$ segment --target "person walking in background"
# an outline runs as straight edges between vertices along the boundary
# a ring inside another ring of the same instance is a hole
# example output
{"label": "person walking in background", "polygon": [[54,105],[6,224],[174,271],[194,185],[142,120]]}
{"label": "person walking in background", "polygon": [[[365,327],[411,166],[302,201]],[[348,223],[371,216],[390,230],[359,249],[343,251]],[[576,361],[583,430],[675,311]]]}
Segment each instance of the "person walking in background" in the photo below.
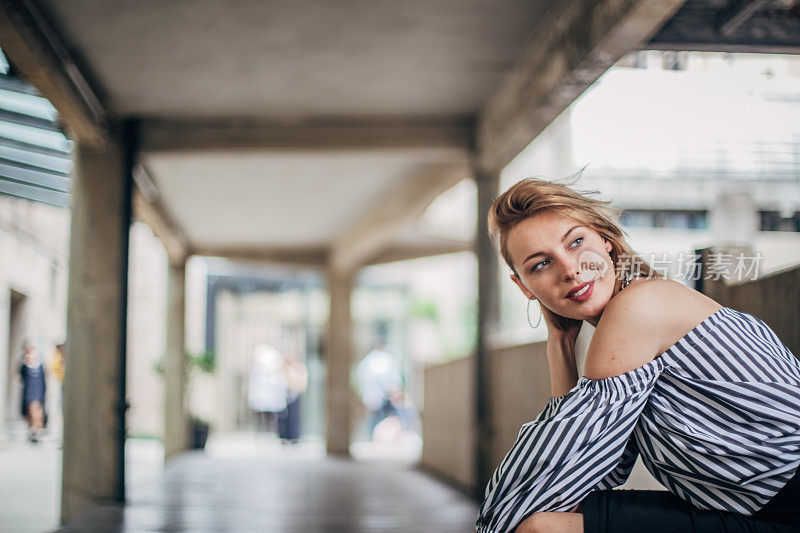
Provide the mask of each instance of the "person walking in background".
{"label": "person walking in background", "polygon": [[383,341],[381,339],[370,352],[365,355],[356,368],[356,373],[358,389],[367,414],[367,422],[369,438],[373,439],[376,426],[386,418],[398,415],[398,408],[392,400],[401,397],[403,390],[401,363],[399,357],[386,349]]}
{"label": "person walking in background", "polygon": [[51,373],[58,381],[60,393],[60,403],[59,407],[63,412],[63,384],[65,368],[64,359],[64,343],[57,345],[52,353],[49,364]]}
{"label": "person walking in background", "polygon": [[288,352],[285,356],[284,365],[283,369],[288,387],[288,402],[285,410],[278,415],[278,424],[279,436],[284,443],[295,443],[299,440],[300,434],[300,395],[304,393],[308,384],[308,372],[306,366],[297,356],[294,352]]}
{"label": "person walking in background", "polygon": [[249,374],[247,398],[249,406],[256,414],[258,426],[267,430],[276,429],[279,413],[285,411],[288,402],[289,386],[284,369],[284,357],[279,351],[268,345],[258,345],[255,349],[255,357]]}
{"label": "person walking in background", "polygon": [[28,425],[30,443],[38,443],[44,430],[45,414],[45,402],[46,384],[44,367],[36,350],[32,343],[26,342],[23,346],[23,358],[20,367],[20,375],[23,383],[22,394],[22,414]]}

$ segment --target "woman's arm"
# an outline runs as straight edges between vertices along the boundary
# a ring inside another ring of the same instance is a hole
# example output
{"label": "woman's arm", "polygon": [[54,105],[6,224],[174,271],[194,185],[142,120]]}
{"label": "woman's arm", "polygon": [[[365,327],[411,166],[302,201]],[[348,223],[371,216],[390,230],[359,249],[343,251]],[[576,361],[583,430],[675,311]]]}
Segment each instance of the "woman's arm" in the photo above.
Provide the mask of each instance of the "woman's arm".
{"label": "woman's arm", "polygon": [[554,326],[551,313],[544,306],[542,310],[548,329],[547,354],[551,383],[551,396],[556,397],[563,396],[576,386],[578,379],[577,366],[575,358],[575,344],[581,325],[566,331],[559,330]]}
{"label": "woman's arm", "polygon": [[551,399],[546,413],[535,420],[522,426],[514,444],[496,469],[487,486],[476,525],[478,533],[508,533],[534,513],[547,512],[571,512],[592,490],[612,488],[627,477],[628,466],[634,459],[630,436],[659,374],[653,367],[635,370],[626,376],[600,381],[581,379],[576,387],[565,396]]}
{"label": "woman's arm", "polygon": [[560,337],[548,338],[547,345],[547,355],[549,367],[551,383],[551,396],[557,397],[566,395],[570,390],[576,386],[578,378],[577,371],[577,366],[575,358],[575,341],[561,335]]}

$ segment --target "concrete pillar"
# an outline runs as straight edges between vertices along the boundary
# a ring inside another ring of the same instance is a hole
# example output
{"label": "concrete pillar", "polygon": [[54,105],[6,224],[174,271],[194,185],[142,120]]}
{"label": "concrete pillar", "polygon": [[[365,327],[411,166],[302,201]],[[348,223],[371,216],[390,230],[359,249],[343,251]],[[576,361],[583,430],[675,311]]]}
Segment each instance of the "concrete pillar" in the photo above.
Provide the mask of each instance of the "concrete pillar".
{"label": "concrete pillar", "polygon": [[237,396],[236,384],[238,367],[235,356],[228,354],[236,354],[240,349],[237,343],[235,323],[236,317],[240,316],[241,297],[231,290],[220,289],[216,294],[216,341],[213,346],[217,354],[215,379],[217,388],[217,396],[214,425],[219,431],[231,431],[236,429],[236,421],[233,415],[237,410],[236,400]]}
{"label": "concrete pillar", "polygon": [[752,281],[761,277],[760,254],[748,246],[726,245],[716,245],[698,250],[695,250],[701,256],[701,268],[695,288],[707,296],[724,305],[731,305],[738,309],[731,301],[731,294],[738,289],[731,291],[731,287],[748,281]]}
{"label": "concrete pillar", "polygon": [[760,224],[759,215],[753,197],[748,184],[728,184],[726,188],[718,193],[714,200],[710,214],[710,225],[712,232],[714,245],[731,246],[741,246],[752,247]]}
{"label": "concrete pillar", "polygon": [[164,373],[165,394],[164,441],[165,460],[176,454],[189,449],[189,418],[186,406],[187,376],[185,349],[185,294],[186,272],[185,263],[169,265],[166,322],[166,339]]}
{"label": "concrete pillar", "polygon": [[350,300],[354,281],[354,271],[342,272],[331,268],[328,272],[328,280],[330,300],[330,313],[328,327],[326,401],[327,408],[326,423],[326,446],[328,454],[349,455],[350,435],[352,423],[352,393],[350,383],[350,372],[352,361]]}
{"label": "concrete pillar", "polygon": [[71,521],[98,502],[124,502],[125,379],[128,242],[131,213],[131,187],[129,154],[116,145],[96,150],[77,142],[73,154],[74,160],[67,316],[66,367],[64,387],[64,425],[61,521]]}
{"label": "concrete pillar", "polygon": [[475,366],[475,402],[475,452],[476,496],[482,500],[484,487],[491,477],[493,467],[491,446],[494,430],[492,423],[490,399],[491,395],[489,373],[489,339],[497,330],[499,319],[499,293],[497,252],[488,234],[487,214],[498,192],[499,182],[499,172],[491,173],[476,169],[474,175],[477,183],[478,209],[477,235],[475,241],[478,264],[478,325]]}

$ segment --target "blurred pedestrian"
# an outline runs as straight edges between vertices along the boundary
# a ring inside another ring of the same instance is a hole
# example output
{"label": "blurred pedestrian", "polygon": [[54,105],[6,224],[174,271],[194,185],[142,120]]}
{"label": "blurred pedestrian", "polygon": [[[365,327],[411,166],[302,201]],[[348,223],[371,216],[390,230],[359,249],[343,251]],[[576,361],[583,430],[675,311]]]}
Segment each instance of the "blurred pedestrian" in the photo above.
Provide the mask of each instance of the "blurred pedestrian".
{"label": "blurred pedestrian", "polygon": [[383,420],[389,417],[400,415],[399,410],[393,399],[403,397],[402,371],[399,357],[386,349],[381,340],[376,345],[357,365],[356,372],[359,393],[367,413],[367,422],[369,438],[373,439],[376,426]]}
{"label": "blurred pedestrian", "polygon": [[302,362],[294,352],[288,352],[285,356],[283,369],[288,387],[288,395],[286,409],[278,415],[279,436],[284,443],[296,443],[300,436],[300,397],[306,390],[308,383],[308,373],[306,365]]}
{"label": "blurred pedestrian", "polygon": [[20,375],[23,383],[22,394],[22,414],[28,425],[30,443],[38,443],[44,430],[45,420],[45,402],[46,384],[44,367],[36,349],[32,343],[26,342],[23,347],[23,356],[20,368]]}
{"label": "blurred pedestrian", "polygon": [[274,348],[268,345],[258,345],[255,349],[255,355],[249,376],[247,397],[249,406],[256,414],[259,429],[277,429],[278,414],[285,411],[288,402],[289,386],[284,368],[284,356]]}
{"label": "blurred pedestrian", "polygon": [[49,366],[52,374],[58,381],[60,393],[60,402],[59,407],[63,412],[63,383],[65,370],[64,355],[64,345],[63,343],[56,346],[51,355]]}

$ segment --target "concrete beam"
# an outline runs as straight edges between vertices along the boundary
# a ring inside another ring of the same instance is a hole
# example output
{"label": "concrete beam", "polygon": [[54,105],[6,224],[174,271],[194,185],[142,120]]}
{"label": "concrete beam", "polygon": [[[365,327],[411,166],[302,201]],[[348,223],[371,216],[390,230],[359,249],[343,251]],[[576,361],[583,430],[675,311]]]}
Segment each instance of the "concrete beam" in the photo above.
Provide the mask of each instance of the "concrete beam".
{"label": "concrete beam", "polygon": [[168,290],[166,319],[167,323],[164,372],[165,397],[164,410],[164,446],[165,460],[190,448],[189,433],[189,417],[186,405],[187,373],[185,342],[185,294],[186,272],[185,263],[170,263],[168,269]]}
{"label": "concrete beam", "polygon": [[149,119],[142,122],[142,150],[149,153],[250,149],[286,151],[291,150],[330,150],[407,148],[468,150],[472,141],[473,133],[472,123],[468,120],[387,120],[358,121],[350,119],[307,122],[269,122],[249,120],[183,120]]}
{"label": "concrete beam", "polygon": [[61,514],[64,523],[75,519],[89,508],[101,502],[124,502],[125,383],[128,241],[131,215],[128,155],[118,147],[109,147],[102,152],[78,142],[73,152],[74,159],[67,315],[66,357],[69,363],[64,382],[64,418]]}
{"label": "concrete beam", "polygon": [[88,146],[101,147],[110,141],[109,130],[109,113],[89,76],[69,48],[40,5],[33,0],[3,0],[0,4],[0,47],[23,78],[39,90],[56,108],[71,138]]}
{"label": "concrete beam", "polygon": [[331,250],[331,267],[337,270],[346,271],[365,265],[370,259],[376,257],[390,246],[393,238],[408,224],[417,219],[437,196],[470,175],[467,164],[447,163],[430,165],[426,167],[410,180],[390,192],[383,201],[379,202],[363,217],[333,243]]}
{"label": "concrete beam", "polygon": [[301,248],[292,248],[258,247],[254,248],[246,247],[209,247],[200,246],[193,248],[193,255],[213,257],[222,257],[233,260],[273,262],[299,266],[322,267],[326,266],[329,255],[328,249],[323,247]]}
{"label": "concrete beam", "polygon": [[501,169],[523,149],[586,89],[623,55],[645,43],[680,6],[685,0],[576,0],[568,2],[556,2],[551,12],[534,31],[518,63],[489,98],[478,115],[477,144],[479,166],[486,172],[495,172]]}
{"label": "concrete beam", "polygon": [[171,217],[161,201],[157,189],[142,167],[138,167],[134,172],[135,188],[133,192],[133,214],[136,219],[148,225],[156,236],[160,239],[166,250],[170,263],[175,264],[183,264],[191,253],[191,245],[184,231]]}
{"label": "concrete beam", "polygon": [[474,245],[473,241],[465,241],[446,239],[427,239],[424,243],[409,245],[393,245],[368,262],[368,265],[373,265],[440,255],[470,251],[474,251]]}
{"label": "concrete beam", "polygon": [[650,42],[645,45],[646,49],[664,50],[705,51],[739,53],[761,53],[800,54],[800,18],[788,15],[787,8],[779,3],[760,0],[733,0],[728,2],[717,3],[707,2],[689,2],[672,17],[652,38]]}
{"label": "concrete beam", "polygon": [[661,41],[661,40],[648,43],[644,49],[662,51],[716,52],[750,54],[775,54],[800,55],[800,38],[797,42],[790,44],[777,44],[753,41],[749,43],[722,43],[717,41],[709,42],[702,42],[698,40],[684,41],[673,40]]}
{"label": "concrete beam", "polygon": [[722,34],[726,36],[731,36],[736,30],[750,19],[760,10],[771,3],[770,0],[734,0],[723,12],[719,22],[719,29]]}

